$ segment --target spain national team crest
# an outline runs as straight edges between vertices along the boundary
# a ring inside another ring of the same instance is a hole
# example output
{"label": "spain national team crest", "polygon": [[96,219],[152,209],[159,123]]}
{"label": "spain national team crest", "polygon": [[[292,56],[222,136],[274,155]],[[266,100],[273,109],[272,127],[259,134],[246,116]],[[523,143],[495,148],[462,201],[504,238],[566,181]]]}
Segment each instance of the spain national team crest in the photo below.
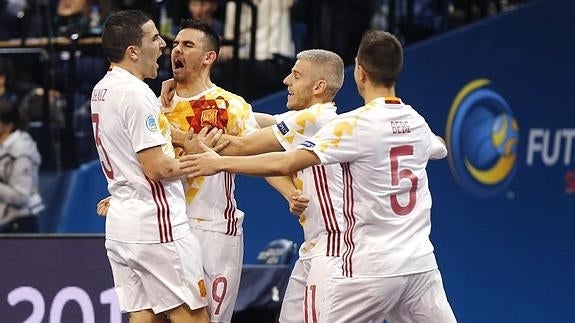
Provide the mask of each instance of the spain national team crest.
{"label": "spain national team crest", "polygon": [[478,79],[469,83],[461,89],[455,98],[450,109],[447,122],[446,137],[449,153],[449,161],[451,170],[458,183],[467,190],[478,196],[491,196],[499,193],[506,188],[511,181],[515,173],[519,135],[519,127],[510,107],[504,98],[493,90],[484,87],[491,82],[486,79]]}
{"label": "spain national team crest", "polygon": [[204,97],[198,98],[200,99],[190,101],[189,103],[193,112],[190,116],[186,117],[189,125],[193,128],[195,133],[197,133],[204,127],[209,125],[217,128],[226,130],[228,119],[227,107],[229,103],[220,97],[213,99],[207,99]]}

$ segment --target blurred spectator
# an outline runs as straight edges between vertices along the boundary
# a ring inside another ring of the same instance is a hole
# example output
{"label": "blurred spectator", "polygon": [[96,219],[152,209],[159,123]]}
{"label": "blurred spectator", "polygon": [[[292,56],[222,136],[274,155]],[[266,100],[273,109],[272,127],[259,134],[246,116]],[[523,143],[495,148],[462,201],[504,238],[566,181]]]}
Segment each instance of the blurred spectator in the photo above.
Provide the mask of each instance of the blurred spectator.
{"label": "blurred spectator", "polygon": [[[259,97],[284,88],[282,80],[290,71],[294,58],[294,46],[290,18],[290,12],[295,0],[251,0],[257,8],[257,19],[255,43],[255,61],[253,65],[240,63],[240,67],[246,70],[240,70],[239,74],[250,78],[240,83],[238,88],[232,84],[224,85],[224,87],[236,88],[238,92],[248,99],[254,99]],[[252,20],[252,12],[248,5],[242,4],[239,26],[240,33],[237,39],[239,58],[243,60],[248,59],[250,55],[250,51]],[[235,2],[228,2],[226,8],[226,15],[224,29],[224,39],[234,39],[235,19],[236,6]],[[219,59],[224,61],[232,58],[232,48],[224,46],[221,50]],[[216,82],[221,83],[215,76]],[[232,72],[225,75],[234,75]],[[222,80],[226,82],[231,80]]]}
{"label": "blurred spectator", "polygon": [[217,19],[214,15],[218,7],[218,0],[188,0],[188,9],[190,16],[190,18],[204,22],[210,25],[215,32],[222,36],[224,32],[224,27],[223,22]]}
{"label": "blurred spectator", "polygon": [[[32,122],[42,121],[43,114],[44,98],[44,89],[40,87],[35,87],[25,94],[20,102],[19,110],[23,116],[26,116],[25,120]],[[64,96],[58,89],[50,89],[48,92],[48,102],[50,109],[50,126],[60,129],[64,127],[65,120],[64,116],[64,112],[66,108],[66,104]]]}
{"label": "blurred spectator", "polygon": [[167,3],[171,0],[105,0],[108,1],[114,2],[114,7],[118,10],[125,10],[136,9],[141,10],[151,15],[155,14],[157,7],[157,3]]}
{"label": "blurred spectator", "polygon": [[[257,7],[256,45],[255,54],[256,60],[260,61],[271,60],[278,56],[288,58],[294,58],[294,48],[291,31],[290,10],[295,0],[251,0]],[[248,58],[249,54],[251,25],[251,11],[248,5],[243,4],[241,9],[240,28],[239,51],[240,58]],[[226,39],[233,39],[234,35],[235,12],[236,6],[235,2],[227,2],[226,15],[224,35]]]}
{"label": "blurred spectator", "polygon": [[407,43],[410,43],[421,40],[448,29],[450,16],[448,10],[453,0],[416,0],[406,1],[384,0],[372,0],[374,14],[371,19],[371,28],[389,31],[394,34]]}
{"label": "blurred spectator", "polygon": [[303,12],[303,21],[308,25],[309,33],[307,48],[321,48],[333,51],[339,54],[346,64],[353,64],[361,37],[366,30],[370,28],[370,22],[371,18],[374,13],[374,0],[299,0],[296,4],[297,12]]}
{"label": "blurred spectator", "polygon": [[5,40],[13,38],[18,36],[19,26],[19,18],[23,16],[27,4],[27,0],[0,0],[0,40]]}
{"label": "blurred spectator", "polygon": [[26,132],[20,130],[21,122],[20,115],[14,103],[7,101],[0,101],[0,233],[35,233],[39,231],[37,215],[45,208],[39,193],[39,170],[41,158],[35,143],[31,136]]}
{"label": "blurred spectator", "polygon": [[92,1],[88,0],[59,0],[56,8],[55,25],[55,29],[56,35],[67,36],[74,34],[84,35],[89,34],[93,31],[99,31],[100,25],[100,16],[98,7],[96,3],[92,4]]}
{"label": "blurred spectator", "polygon": [[22,37],[27,38],[32,38],[52,36],[68,36],[72,34],[84,34],[88,32],[89,26],[89,13],[90,9],[89,0],[58,0],[55,9],[50,5],[50,1],[44,0],[36,0],[27,7],[23,21],[23,26]]}
{"label": "blurred spectator", "polygon": [[13,103],[18,99],[15,93],[11,91],[9,87],[8,80],[11,79],[11,70],[8,61],[0,59],[0,100],[9,101]]}
{"label": "blurred spectator", "polygon": [[[61,165],[62,154],[68,158],[72,157],[72,149],[68,149],[73,141],[73,134],[69,135],[68,142],[63,143],[65,126],[71,124],[66,124],[65,114],[67,105],[64,95],[56,89],[50,89],[47,93],[47,103],[45,100],[45,90],[40,87],[35,87],[22,97],[19,107],[20,114],[26,117],[28,131],[36,141],[42,157],[42,169],[60,169]],[[44,109],[46,104],[48,105],[50,118],[47,124],[44,121]],[[63,146],[67,148],[67,152],[65,155],[62,149]],[[50,132],[50,136],[46,136],[46,132]]]}

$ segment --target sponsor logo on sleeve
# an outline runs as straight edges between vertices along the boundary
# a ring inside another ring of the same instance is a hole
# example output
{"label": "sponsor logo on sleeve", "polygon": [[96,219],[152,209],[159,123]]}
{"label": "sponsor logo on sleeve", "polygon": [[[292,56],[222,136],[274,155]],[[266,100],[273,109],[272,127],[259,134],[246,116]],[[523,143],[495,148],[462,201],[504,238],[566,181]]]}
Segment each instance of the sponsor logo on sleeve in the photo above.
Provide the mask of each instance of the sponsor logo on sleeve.
{"label": "sponsor logo on sleeve", "polygon": [[307,148],[313,148],[316,144],[308,140],[305,141],[300,145]]}
{"label": "sponsor logo on sleeve", "polygon": [[279,123],[278,122],[277,126],[279,130],[282,134],[282,135],[286,135],[289,131],[289,129],[287,125],[286,125],[284,121],[283,121]]}

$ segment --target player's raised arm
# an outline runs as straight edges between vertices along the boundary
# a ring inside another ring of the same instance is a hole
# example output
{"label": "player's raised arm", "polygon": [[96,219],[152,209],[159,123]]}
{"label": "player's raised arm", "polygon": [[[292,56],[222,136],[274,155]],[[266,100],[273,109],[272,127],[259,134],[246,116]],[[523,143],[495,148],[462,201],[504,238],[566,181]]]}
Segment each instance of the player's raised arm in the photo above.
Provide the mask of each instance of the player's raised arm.
{"label": "player's raised arm", "polygon": [[261,128],[269,127],[275,125],[276,123],[276,119],[272,115],[264,113],[256,112],[254,112],[254,116],[258,124]]}
{"label": "player's raised arm", "polygon": [[283,150],[283,148],[274,135],[271,127],[261,129],[257,130],[249,135],[240,137],[228,135],[223,135],[218,144],[229,141],[229,144],[219,152],[221,155],[234,156],[243,156],[259,154],[268,152],[281,151]]}
{"label": "player's raised arm", "polygon": [[313,165],[319,165],[321,162],[317,155],[311,151],[299,149],[285,152],[275,152],[251,156],[220,156],[203,144],[206,153],[184,156],[180,159],[182,172],[183,171],[191,176],[206,176],[225,171],[233,173],[256,176],[279,176],[288,175]]}

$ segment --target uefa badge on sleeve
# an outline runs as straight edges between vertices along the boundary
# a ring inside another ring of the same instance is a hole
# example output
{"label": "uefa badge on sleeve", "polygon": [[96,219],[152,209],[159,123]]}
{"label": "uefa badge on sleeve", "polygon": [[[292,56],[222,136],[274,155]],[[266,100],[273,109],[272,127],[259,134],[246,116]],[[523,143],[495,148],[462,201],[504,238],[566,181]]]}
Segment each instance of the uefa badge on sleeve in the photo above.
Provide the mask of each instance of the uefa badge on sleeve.
{"label": "uefa badge on sleeve", "polygon": [[146,127],[149,131],[154,132],[158,131],[158,128],[156,118],[153,114],[148,114],[146,117],[145,124],[146,122]]}

